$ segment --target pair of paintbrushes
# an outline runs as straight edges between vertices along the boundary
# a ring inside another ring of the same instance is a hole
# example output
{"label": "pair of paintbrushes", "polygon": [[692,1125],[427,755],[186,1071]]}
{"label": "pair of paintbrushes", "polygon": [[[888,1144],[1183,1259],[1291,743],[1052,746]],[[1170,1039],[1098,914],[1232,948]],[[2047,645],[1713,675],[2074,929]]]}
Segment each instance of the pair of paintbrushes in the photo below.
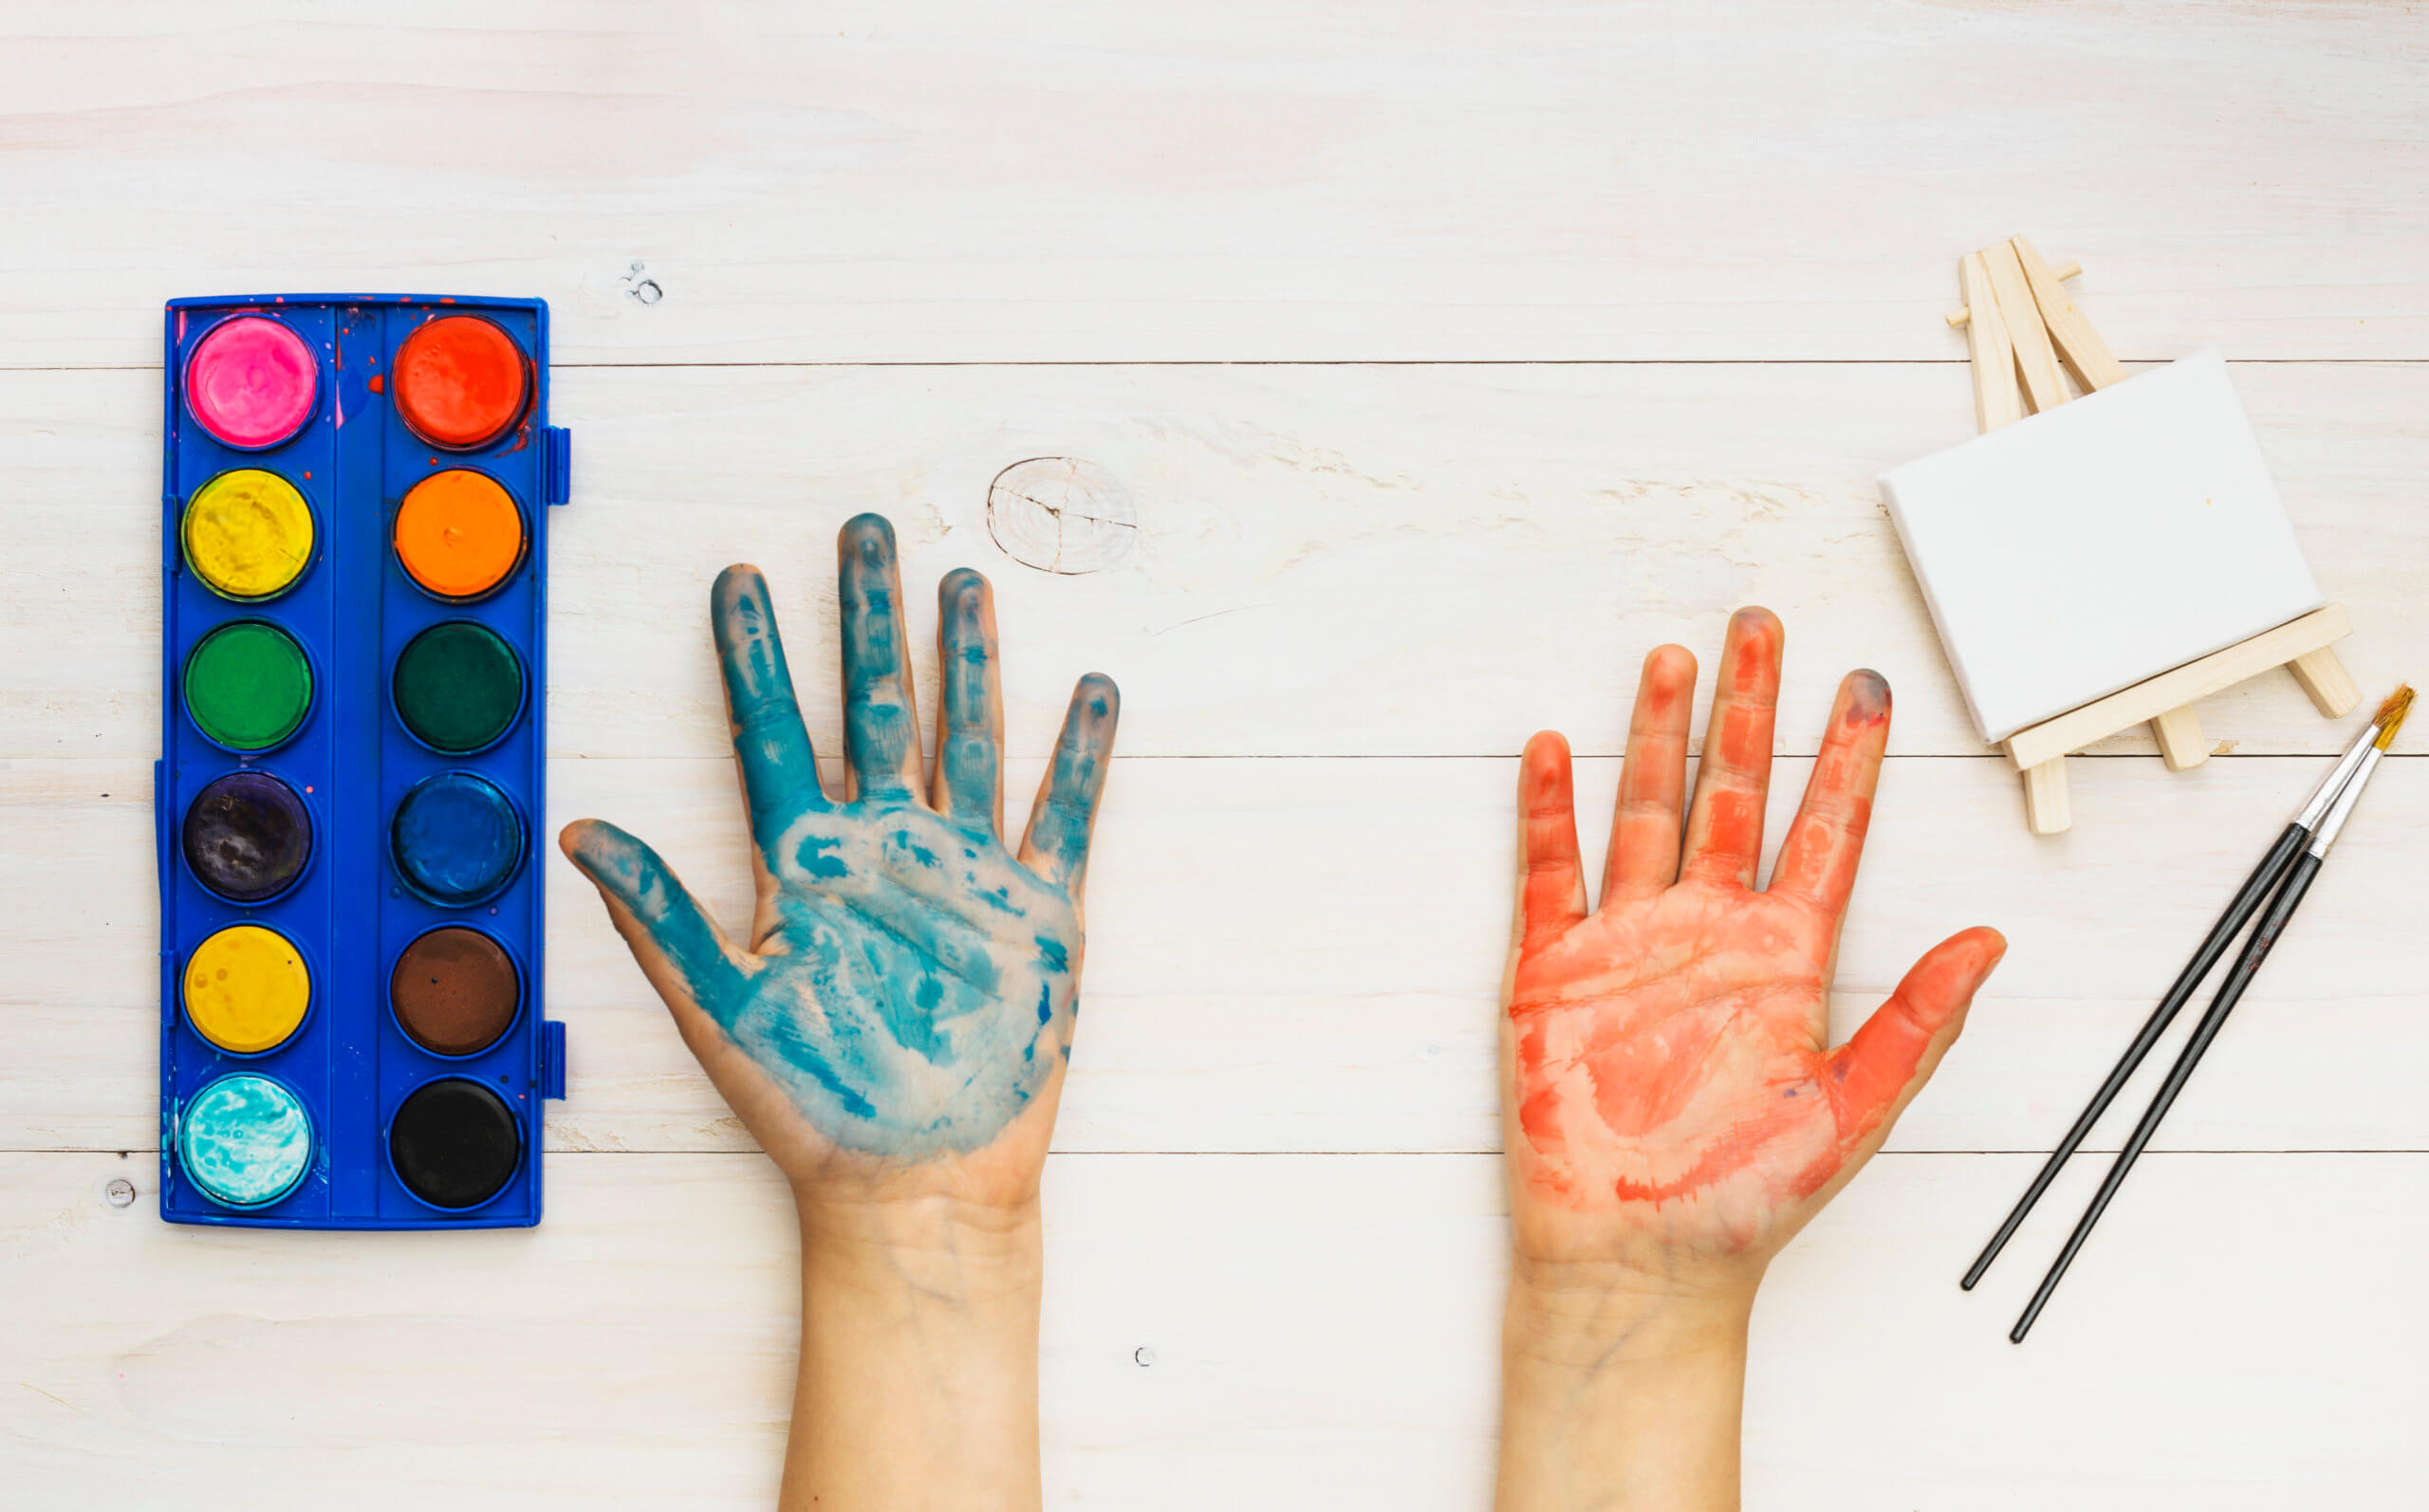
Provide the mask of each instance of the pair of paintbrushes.
{"label": "pair of paintbrushes", "polygon": [[2408,711],[2415,694],[2406,684],[2385,701],[2257,865],[1965,1276],[1960,1285],[1971,1291],[2175,1017],[2266,899],[2266,912],[2078,1224],[2009,1336],[2014,1343],[2023,1340],[2099,1219],[2290,920]]}

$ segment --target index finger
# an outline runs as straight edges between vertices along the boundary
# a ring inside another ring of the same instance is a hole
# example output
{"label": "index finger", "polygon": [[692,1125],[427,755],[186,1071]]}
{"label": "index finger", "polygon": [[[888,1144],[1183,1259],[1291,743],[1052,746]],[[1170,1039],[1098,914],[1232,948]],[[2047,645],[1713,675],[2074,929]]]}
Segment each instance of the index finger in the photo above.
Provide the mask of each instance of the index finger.
{"label": "index finger", "polygon": [[1841,685],[1826,731],[1798,811],[1786,837],[1770,882],[1770,892],[1805,898],[1835,924],[1848,904],[1867,830],[1890,723],[1892,694],[1879,673],[1863,668],[1848,674]]}
{"label": "index finger", "polygon": [[719,574],[712,592],[712,623],[725,691],[732,736],[754,838],[765,850],[796,816],[824,802],[811,743],[804,726],[765,578],[755,566],[735,563]]}

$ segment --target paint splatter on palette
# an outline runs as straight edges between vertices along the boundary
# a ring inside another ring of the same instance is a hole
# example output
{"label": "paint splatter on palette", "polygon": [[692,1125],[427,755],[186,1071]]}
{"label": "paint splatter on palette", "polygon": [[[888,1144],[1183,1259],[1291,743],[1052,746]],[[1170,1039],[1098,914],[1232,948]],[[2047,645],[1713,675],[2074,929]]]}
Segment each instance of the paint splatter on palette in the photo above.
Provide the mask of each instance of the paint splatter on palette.
{"label": "paint splatter on palette", "polygon": [[564,1095],[563,1027],[542,1016],[543,890],[534,847],[543,803],[546,539],[548,508],[566,498],[567,436],[547,425],[547,305],[533,300],[294,295],[171,301],[166,311],[164,490],[164,749],[155,784],[162,907],[161,1213],[168,1221],[326,1229],[529,1226],[540,1220],[542,1103]]}

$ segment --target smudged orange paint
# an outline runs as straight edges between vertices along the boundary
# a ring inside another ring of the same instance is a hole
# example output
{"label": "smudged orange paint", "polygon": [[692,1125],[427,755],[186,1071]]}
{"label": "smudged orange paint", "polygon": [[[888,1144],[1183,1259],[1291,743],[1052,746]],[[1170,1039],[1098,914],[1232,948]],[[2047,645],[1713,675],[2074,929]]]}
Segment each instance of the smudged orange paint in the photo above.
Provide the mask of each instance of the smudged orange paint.
{"label": "smudged orange paint", "polygon": [[1768,709],[1750,709],[1741,704],[1729,710],[1718,744],[1718,755],[1724,764],[1741,770],[1752,768],[1769,755]]}
{"label": "smudged orange paint", "polygon": [[1767,610],[1752,607],[1739,609],[1732,618],[1729,644],[1735,655],[1733,659],[1731,686],[1733,691],[1749,692],[1776,688],[1781,641],[1779,620]]}
{"label": "smudged orange paint", "polygon": [[1584,1063],[1593,1089],[1595,1108],[1604,1124],[1622,1136],[1643,1137],[1677,1119],[1702,1088],[1701,1066],[1725,1024],[1709,1021],[1685,1024],[1678,1033],[1663,1035],[1618,1034],[1605,1027],[1594,1037]]}
{"label": "smudged orange paint", "polygon": [[1750,854],[1759,848],[1764,818],[1764,806],[1753,795],[1734,788],[1716,788],[1700,795],[1709,817],[1706,831],[1712,850],[1731,856]]}

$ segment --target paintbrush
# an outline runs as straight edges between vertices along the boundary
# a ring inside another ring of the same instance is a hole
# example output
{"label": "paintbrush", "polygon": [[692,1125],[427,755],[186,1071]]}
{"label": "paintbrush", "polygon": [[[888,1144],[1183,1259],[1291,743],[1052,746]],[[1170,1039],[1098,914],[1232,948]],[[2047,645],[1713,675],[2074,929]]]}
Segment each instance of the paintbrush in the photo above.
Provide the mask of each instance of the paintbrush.
{"label": "paintbrush", "polygon": [[2280,837],[2245,880],[2207,935],[1962,1279],[1961,1288],[1972,1290],[2198,986],[2308,844],[2337,796],[2365,759],[2402,721],[2415,694],[2409,685],[2399,688],[2381,707],[2281,833]]}
{"label": "paintbrush", "polygon": [[2412,701],[2412,690],[2406,685],[2388,700],[2373,722],[2377,732],[2360,755],[2291,865],[2214,999],[2009,1337],[2013,1343],[2023,1340],[2092,1229],[2291,918],[2385,752],[2394,741]]}

